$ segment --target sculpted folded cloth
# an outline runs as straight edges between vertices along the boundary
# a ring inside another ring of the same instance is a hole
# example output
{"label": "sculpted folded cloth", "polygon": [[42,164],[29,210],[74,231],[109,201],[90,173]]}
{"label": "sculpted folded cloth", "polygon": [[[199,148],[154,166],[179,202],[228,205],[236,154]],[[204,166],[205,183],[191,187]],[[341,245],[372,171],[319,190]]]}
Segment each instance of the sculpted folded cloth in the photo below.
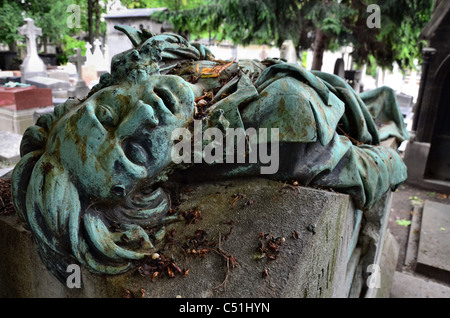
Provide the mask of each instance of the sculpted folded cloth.
{"label": "sculpted folded cloth", "polygon": [[155,253],[153,236],[158,240],[162,225],[178,220],[176,216],[167,216],[171,206],[170,197],[164,189],[166,181],[179,177],[199,179],[246,176],[259,176],[262,162],[237,164],[175,164],[171,158],[171,151],[175,143],[170,134],[177,128],[192,129],[194,120],[201,120],[205,128],[279,128],[279,139],[270,141],[278,143],[280,163],[277,172],[266,177],[287,180],[295,179],[302,185],[331,189],[351,195],[357,208],[368,209],[385,193],[406,180],[406,168],[396,150],[379,146],[380,136],[370,110],[387,126],[382,137],[393,136],[400,142],[408,138],[393,92],[386,87],[359,97],[344,81],[333,75],[308,71],[300,66],[273,59],[261,61],[217,61],[203,45],[190,43],[175,33],[158,35],[124,26],[116,27],[128,35],[135,47],[112,58],[111,73],[103,74],[100,81],[83,100],[68,99],[64,104],[55,107],[54,113],[41,116],[24,134],[21,145],[21,161],[16,165],[12,177],[12,194],[15,209],[33,233],[39,254],[45,265],[64,285],[68,276],[67,265],[79,262],[95,273],[118,274],[133,268],[133,261]]}

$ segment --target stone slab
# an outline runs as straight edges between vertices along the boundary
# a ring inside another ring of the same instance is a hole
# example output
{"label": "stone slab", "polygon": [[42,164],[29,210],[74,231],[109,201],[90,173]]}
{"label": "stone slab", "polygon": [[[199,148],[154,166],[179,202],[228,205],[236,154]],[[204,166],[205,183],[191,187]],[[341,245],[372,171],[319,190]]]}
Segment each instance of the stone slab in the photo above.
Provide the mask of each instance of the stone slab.
{"label": "stone slab", "polygon": [[68,72],[57,70],[56,70],[48,73],[48,77],[51,78],[60,80],[66,82],[70,82],[70,75]]}
{"label": "stone slab", "polygon": [[33,119],[35,123],[39,118],[41,116],[45,114],[52,113],[54,112],[54,106],[50,106],[48,107],[42,108],[35,110],[33,114]]}
{"label": "stone slab", "polygon": [[450,205],[428,200],[425,200],[423,209],[422,220],[416,270],[417,272],[426,273],[450,283]]}
{"label": "stone slab", "polygon": [[394,276],[393,283],[391,291],[390,298],[450,298],[450,287],[433,281],[412,275],[412,274],[401,272],[396,271]]}
{"label": "stone slab", "polygon": [[407,166],[408,178],[406,182],[413,185],[419,185],[423,184],[424,175],[427,161],[430,149],[430,144],[428,143],[419,142],[412,140],[410,140],[407,145],[404,156],[404,162]]}
{"label": "stone slab", "polygon": [[18,134],[23,135],[26,129],[30,126],[34,125],[33,113],[40,108],[33,108],[21,110],[12,110],[5,107],[0,107],[0,130],[4,130],[12,132]]}
{"label": "stone slab", "polygon": [[1,168],[0,169],[0,177],[4,176],[12,170],[15,168],[12,165],[11,167]]}
{"label": "stone slab", "polygon": [[20,159],[20,144],[22,139],[22,135],[7,131],[0,130],[0,159],[3,163],[12,164],[17,163]]}
{"label": "stone slab", "polygon": [[392,234],[388,231],[386,236],[385,241],[383,248],[382,253],[380,264],[380,288],[377,289],[375,297],[378,298],[389,298],[391,291],[392,287],[399,254],[400,247]]}
{"label": "stone slab", "polygon": [[[158,247],[159,253],[170,256],[180,269],[190,269],[189,275],[176,274],[174,278],[163,272],[155,280],[136,270],[117,276],[92,275],[82,268],[83,289],[70,289],[59,283],[42,265],[38,258],[30,232],[23,228],[14,215],[0,217],[0,254],[4,256],[0,258],[0,297],[122,297],[126,291],[135,297],[141,297],[144,289],[145,297],[154,298],[164,297],[169,298],[180,296],[184,298],[224,297],[231,298],[265,297],[269,298],[286,297],[346,297],[347,287],[345,283],[347,279],[348,251],[355,224],[355,213],[350,199],[347,195],[301,187],[294,189],[283,187],[283,183],[262,179],[246,179],[185,185],[178,199],[182,201],[178,211],[201,210],[201,218],[189,224],[183,221],[167,226],[166,233],[173,233],[171,244]],[[275,259],[269,259],[266,255],[262,257],[257,247],[273,236],[284,240]],[[189,237],[194,238],[197,230],[205,231],[205,239],[211,245],[187,247]],[[239,265],[235,267],[225,255],[231,255]],[[199,255],[202,249],[208,250],[203,256]],[[199,253],[193,253],[192,248],[197,248]],[[234,200],[236,194],[240,194],[239,199]]]}
{"label": "stone slab", "polygon": [[35,86],[31,86],[27,87],[0,87],[0,107],[4,107],[13,110],[21,110],[33,108],[49,106],[52,105],[52,93],[51,89],[47,88],[38,88]]}
{"label": "stone slab", "polygon": [[423,209],[423,205],[419,205],[415,204],[413,208],[413,215],[412,215],[410,228],[408,238],[406,253],[404,261],[404,265],[407,266],[415,265],[417,259],[419,239],[420,239],[420,232],[422,216]]}
{"label": "stone slab", "polygon": [[[355,298],[359,297],[361,289],[355,286],[359,283],[358,278],[361,278],[360,274],[358,271],[358,266],[360,259],[361,253],[361,249],[359,248],[355,248],[351,256],[347,265],[346,284],[346,294],[348,298]],[[359,290],[357,291],[352,294],[352,288],[357,289]],[[359,296],[354,297],[353,294],[357,294]]]}
{"label": "stone slab", "polygon": [[70,87],[70,83],[67,81],[65,81],[49,77],[39,76],[38,76],[26,79],[26,83],[29,84],[33,85],[39,88],[50,88],[53,90],[68,90]]}

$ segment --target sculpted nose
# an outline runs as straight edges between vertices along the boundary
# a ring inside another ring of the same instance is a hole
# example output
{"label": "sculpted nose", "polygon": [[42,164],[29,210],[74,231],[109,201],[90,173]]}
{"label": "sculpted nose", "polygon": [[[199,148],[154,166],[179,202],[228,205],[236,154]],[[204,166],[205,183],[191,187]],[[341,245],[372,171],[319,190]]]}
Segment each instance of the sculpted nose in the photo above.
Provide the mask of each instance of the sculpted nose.
{"label": "sculpted nose", "polygon": [[149,105],[145,103],[140,99],[133,108],[133,109],[124,120],[116,132],[116,136],[121,140],[137,135],[144,129],[149,129],[154,128],[158,126],[159,122],[155,115],[153,108]]}

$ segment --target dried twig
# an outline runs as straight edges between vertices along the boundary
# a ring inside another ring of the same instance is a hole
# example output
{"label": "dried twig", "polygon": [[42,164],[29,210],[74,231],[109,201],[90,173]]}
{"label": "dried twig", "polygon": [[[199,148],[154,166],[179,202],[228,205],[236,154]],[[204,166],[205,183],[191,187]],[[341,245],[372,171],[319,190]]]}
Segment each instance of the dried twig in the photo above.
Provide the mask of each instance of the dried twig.
{"label": "dried twig", "polygon": [[214,288],[214,289],[218,289],[222,287],[225,292],[230,269],[230,262],[232,267],[236,267],[240,265],[239,264],[234,256],[229,253],[225,251],[221,248],[221,234],[219,231],[219,237],[218,248],[216,249],[211,249],[215,252],[221,256],[226,260],[226,265],[227,269],[225,278],[223,282]]}

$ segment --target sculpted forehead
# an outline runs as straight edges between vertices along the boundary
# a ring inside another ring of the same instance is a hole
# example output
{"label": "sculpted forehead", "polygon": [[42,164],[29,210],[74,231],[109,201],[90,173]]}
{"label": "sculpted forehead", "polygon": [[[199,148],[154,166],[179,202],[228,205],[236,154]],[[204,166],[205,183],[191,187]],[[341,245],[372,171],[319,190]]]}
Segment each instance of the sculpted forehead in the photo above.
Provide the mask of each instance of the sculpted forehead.
{"label": "sculpted forehead", "polygon": [[188,84],[182,77],[170,75],[153,75],[143,82],[137,83],[125,82],[104,88],[91,96],[81,104],[75,106],[62,116],[61,121],[70,121],[72,125],[75,125],[87,108],[91,108],[100,121],[104,118],[109,126],[114,126],[140,103],[144,103],[153,108],[156,117],[160,120],[160,124],[169,123],[174,125],[178,121],[187,121],[192,118],[194,105],[194,94],[190,84]]}

